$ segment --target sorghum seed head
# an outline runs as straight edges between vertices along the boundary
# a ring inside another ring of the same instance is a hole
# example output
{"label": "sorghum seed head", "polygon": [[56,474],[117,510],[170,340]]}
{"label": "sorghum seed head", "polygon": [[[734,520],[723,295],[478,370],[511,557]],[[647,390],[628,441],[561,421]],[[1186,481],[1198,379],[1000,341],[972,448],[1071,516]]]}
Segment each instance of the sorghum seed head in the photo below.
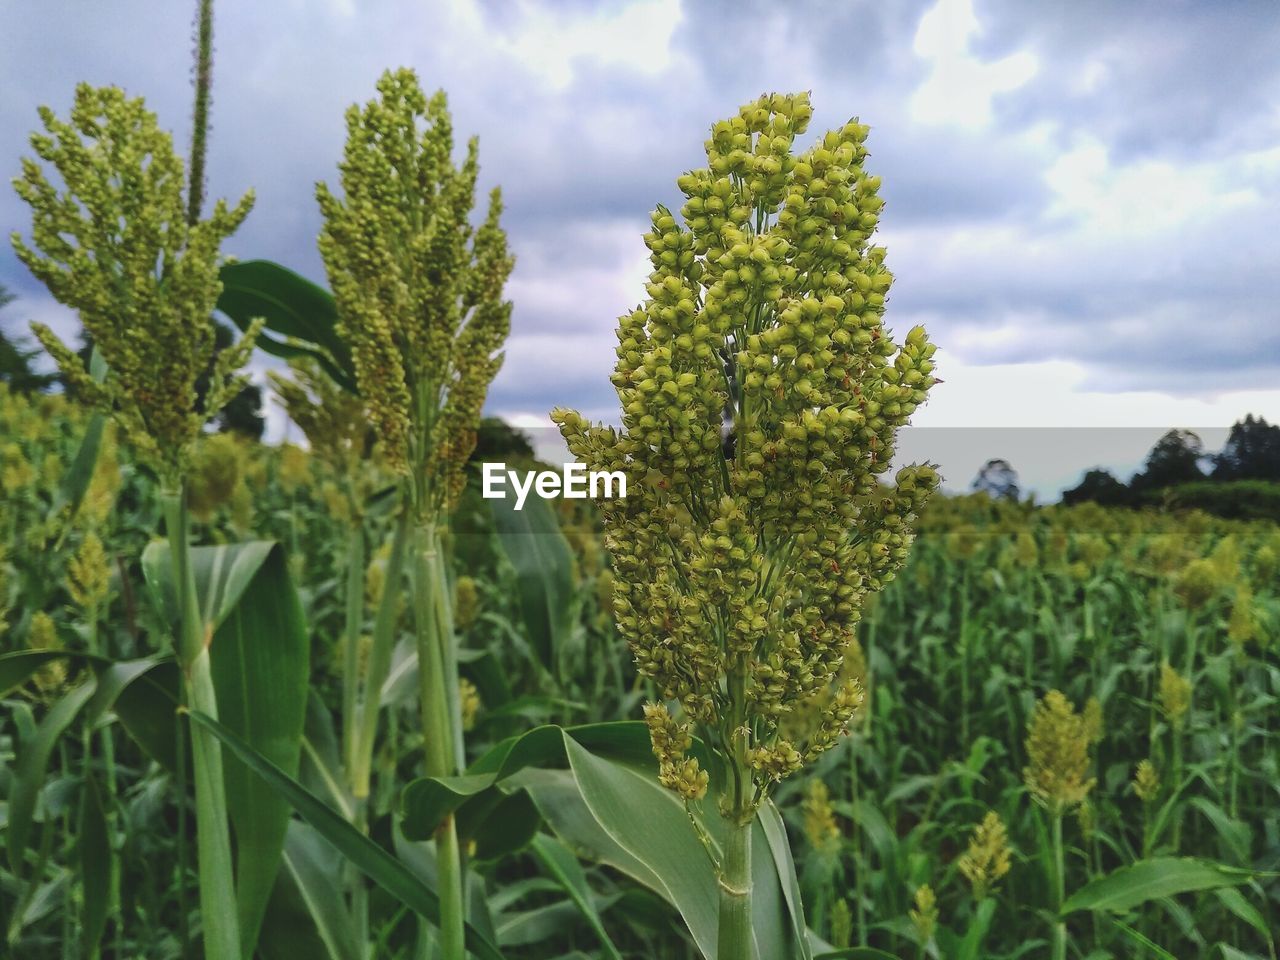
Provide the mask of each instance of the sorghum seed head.
{"label": "sorghum seed head", "polygon": [[1157,797],[1160,789],[1160,783],[1159,776],[1152,762],[1148,759],[1143,759],[1137,766],[1133,782],[1134,792],[1144,803],[1150,803]]}
{"label": "sorghum seed head", "polygon": [[970,838],[968,849],[957,860],[958,869],[969,882],[975,898],[980,901],[985,898],[995,885],[1010,870],[1010,851],[1005,825],[996,811],[990,811],[981,823],[976,826]]}
{"label": "sorghum seed head", "polygon": [[1088,776],[1090,764],[1089,749],[1091,745],[1090,732],[1083,716],[1077,714],[1065,695],[1052,689],[1036,706],[1028,725],[1026,748],[1029,762],[1024,771],[1024,780],[1033,798],[1058,816],[1083,802],[1095,784],[1095,780]]}
{"label": "sorghum seed head", "polygon": [[[18,257],[60,302],[74,309],[109,367],[104,383],[92,379],[80,358],[44,325],[32,325],[36,336],[54,358],[77,396],[115,417],[138,454],[170,486],[179,483],[189,450],[203,426],[244,384],[236,372],[247,359],[261,324],[255,324],[236,344],[216,354],[212,311],[220,293],[219,246],[246,217],[254,201],[250,192],[233,209],[219,199],[209,219],[188,225],[185,203],[186,176],[171,139],[140,99],[128,99],[119,88],[78,85],[69,121],[59,120],[49,108],[39,110],[45,131],[30,138],[39,161],[27,157],[13,186],[33,210],[31,245],[15,233],[11,238]],[[202,403],[197,397],[196,379],[210,375]],[[62,189],[46,176],[45,165],[55,170]]]}
{"label": "sorghum seed head", "polygon": [[926,884],[916,889],[914,896],[914,907],[908,912],[920,943],[925,944],[932,938],[936,928],[938,917],[938,911],[936,897],[931,886]]}
{"label": "sorghum seed head", "polygon": [[[572,453],[591,470],[620,471],[627,476],[628,497],[600,504],[612,565],[615,618],[642,675],[653,679],[662,698],[681,702],[690,721],[718,731],[717,743],[746,735],[745,754],[762,790],[835,743],[863,700],[859,682],[839,672],[866,599],[894,577],[912,542],[914,519],[939,480],[931,465],[904,467],[888,484],[882,482],[894,457],[896,434],[933,387],[934,347],[919,326],[896,343],[883,324],[884,303],[892,282],[883,249],[870,243],[880,211],[879,180],[864,171],[866,127],[852,120],[801,153],[792,149],[812,113],[807,94],[764,96],[710,129],[705,166],[677,178],[685,202],[677,213],[658,205],[644,238],[652,263],[644,302],[618,319],[614,383],[621,409],[621,429],[591,425],[574,410],[552,411]],[[729,676],[746,677],[732,693]]]}
{"label": "sorghum seed head", "polygon": [[1171,726],[1181,727],[1185,717],[1192,704],[1192,686],[1190,681],[1175,670],[1168,661],[1164,661],[1161,666],[1158,695],[1161,708]]}
{"label": "sorghum seed head", "polygon": [[386,72],[378,82],[378,98],[347,111],[347,138],[341,172],[342,197],[320,183],[316,192],[324,221],[319,246],[339,310],[338,332],[350,346],[360,395],[390,467],[411,477],[415,509],[424,517],[453,506],[465,482],[463,468],[475,445],[477,424],[487,388],[501,365],[500,346],[508,334],[511,305],[501,297],[513,264],[501,225],[501,192],[491,192],[487,219],[476,229],[470,224],[478,167],[478,145],[471,139],[463,165],[454,167],[452,123],[443,91],[428,99],[411,69]]}

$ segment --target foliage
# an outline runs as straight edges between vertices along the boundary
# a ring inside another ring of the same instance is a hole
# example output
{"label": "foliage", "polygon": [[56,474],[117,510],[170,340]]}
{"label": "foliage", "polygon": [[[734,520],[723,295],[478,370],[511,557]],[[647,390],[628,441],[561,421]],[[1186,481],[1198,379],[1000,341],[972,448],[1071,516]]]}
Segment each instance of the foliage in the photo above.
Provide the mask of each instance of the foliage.
{"label": "foliage", "polygon": [[970,487],[976,492],[985,493],[994,499],[1019,499],[1020,493],[1018,474],[1005,459],[991,459],[982,467]]}
{"label": "foliage", "polygon": [[1268,424],[1267,419],[1250,414],[1233,425],[1223,450],[1214,457],[1213,480],[1266,480],[1280,483],[1280,424]]}
{"label": "foliage", "polygon": [[1130,487],[1136,493],[1141,494],[1148,491],[1159,490],[1178,484],[1201,480],[1205,477],[1200,465],[1205,456],[1201,438],[1192,431],[1180,429],[1170,429],[1159,439],[1148,454],[1143,469],[1130,480]]}

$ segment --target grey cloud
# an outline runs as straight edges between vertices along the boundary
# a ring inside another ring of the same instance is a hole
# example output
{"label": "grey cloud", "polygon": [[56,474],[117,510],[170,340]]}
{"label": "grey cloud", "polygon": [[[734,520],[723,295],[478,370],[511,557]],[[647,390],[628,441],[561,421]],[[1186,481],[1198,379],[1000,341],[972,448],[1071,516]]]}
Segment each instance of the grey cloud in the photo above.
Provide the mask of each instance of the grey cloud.
{"label": "grey cloud", "polygon": [[[654,203],[679,204],[674,177],[699,163],[710,123],[765,90],[813,90],[815,133],[856,114],[873,126],[870,167],[885,179],[885,237],[898,278],[889,315],[895,328],[928,318],[935,339],[971,364],[1068,358],[1082,364],[1093,389],[1151,388],[1186,394],[1236,387],[1270,387],[1280,378],[1280,347],[1271,307],[1280,292],[1280,261],[1270,248],[1280,222],[1273,208],[1204,213],[1189,236],[1170,231],[1137,241],[1103,235],[1087,240],[1088,223],[1051,217],[1046,168],[1083,133],[1099,139],[1116,163],[1143,157],[1234,164],[1259,196],[1275,196],[1280,173],[1241,167],[1241,152],[1275,144],[1280,20],[1262,4],[1035,5],[975,0],[981,30],[972,48],[986,60],[1027,49],[1039,58],[1040,70],[1024,88],[995,98],[993,126],[979,131],[917,124],[907,106],[930,69],[911,49],[916,26],[931,3],[686,3],[666,73],[643,74],[603,56],[576,58],[568,88],[552,89],[502,48],[532,13],[571,17],[587,11],[587,1],[534,5],[512,1],[477,7],[481,33],[466,37],[451,6],[362,5],[351,15],[317,4],[223,4],[218,10],[210,195],[234,196],[254,186],[258,207],[227,248],[238,256],[274,258],[320,280],[314,181],[335,181],[347,105],[369,98],[381,69],[403,63],[417,67],[425,85],[448,89],[459,142],[474,132],[481,140],[482,188],[502,184],[516,265],[512,342],[490,406],[538,413],[560,402],[607,413],[615,403],[610,383],[613,318],[643,297],[640,235]],[[185,150],[189,121],[190,10],[186,4],[60,2],[11,6],[0,74],[0,174],[14,172],[39,102],[65,110],[75,81],[116,82],[145,95]],[[0,278],[44,315],[54,309],[4,244],[0,251]],[[22,229],[28,214],[8,189],[0,189],[0,227]],[[1091,92],[1076,82],[1090,57],[1104,61],[1111,73]],[[1049,146],[1024,133],[1046,126]],[[1205,316],[1215,335],[1203,342]]]}

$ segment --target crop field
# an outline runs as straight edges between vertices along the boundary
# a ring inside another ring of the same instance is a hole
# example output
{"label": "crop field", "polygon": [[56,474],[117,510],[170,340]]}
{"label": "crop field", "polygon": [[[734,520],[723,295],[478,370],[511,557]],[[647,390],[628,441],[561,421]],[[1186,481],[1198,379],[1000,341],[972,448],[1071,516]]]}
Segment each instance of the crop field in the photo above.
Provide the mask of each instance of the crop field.
{"label": "crop field", "polygon": [[[547,411],[575,464],[541,462],[529,437],[483,412],[513,325],[504,193],[478,191],[479,145],[456,134],[448,100],[407,68],[388,70],[344,117],[345,145],[315,195],[323,279],[225,252],[256,200],[204,196],[212,8],[204,2],[197,23],[195,131],[188,160],[145,102],[117,88],[79,84],[69,112],[43,108],[13,182],[27,220],[11,236],[17,260],[83,327],[78,347],[35,322],[36,349],[6,347],[0,414],[0,957],[16,960],[623,960],[1104,960],[1110,958],[1277,960],[1280,908],[1280,536],[1272,481],[1238,472],[1238,487],[1204,480],[1184,434],[1166,434],[1124,506],[1041,504],[999,492],[944,496],[936,463],[899,464],[899,434],[937,386],[934,345],[923,327],[895,328],[886,251],[874,242],[884,204],[859,119],[818,131],[808,93],[766,93],[708,125],[704,166],[671,174],[681,206],[655,206],[643,239],[651,268],[634,308],[616,320],[613,416],[600,424],[565,406]],[[291,421],[288,443],[241,428],[251,358],[269,364],[270,399]],[[1249,417],[1232,455],[1275,443],[1280,430]],[[1157,466],[1181,459],[1198,483],[1153,489]]]}
{"label": "crop field", "polygon": [[[775,793],[817,953],[863,944],[885,952],[843,956],[1045,956],[1061,902],[1072,956],[1271,956],[1277,832],[1275,696],[1280,532],[1275,526],[1091,508],[1029,508],[977,496],[934,501],[904,570],[870,607],[844,669],[863,678],[868,702],[841,743]],[[75,518],[57,511],[90,418],[62,397],[0,394],[3,433],[5,686],[6,936],[13,957],[56,957],[80,951],[85,929],[95,930],[102,956],[178,956],[198,948],[196,848],[181,727],[173,711],[177,677],[163,654],[164,619],[150,596],[144,561],[156,524],[155,488],[107,431]],[[353,522],[332,464],[295,446],[275,447],[210,436],[192,478],[194,530],[210,557],[256,537],[278,543],[215,634],[215,646],[255,637],[279,642],[292,624],[269,618],[281,588],[298,591],[297,665],[273,660],[240,677],[255,698],[300,697],[291,717],[243,712],[249,738],[291,719],[297,741],[273,747],[322,806],[359,823],[430,889],[431,849],[396,835],[420,813],[403,788],[419,781],[422,749],[410,611],[396,611],[367,802],[356,802],[344,733],[349,636],[357,636],[356,675],[365,675],[395,536],[393,515],[375,506],[358,519],[367,563],[350,579]],[[475,475],[448,541],[466,757],[484,767],[510,740],[559,723],[628,769],[652,779],[647,734],[629,732],[653,688],[635,672],[611,619],[609,561],[589,508],[529,504],[527,517],[475,495]],[[557,745],[488,801],[459,807],[472,884],[471,918],[506,957],[698,956],[692,925],[707,922],[705,902],[654,877],[659,869],[693,871],[704,851],[657,829],[618,834],[635,858],[605,843],[583,799],[596,799]],[[420,926],[404,887],[373,885],[326,844],[334,826],[284,808],[283,866],[269,868],[260,955],[357,957],[362,938],[381,956],[416,956]],[[231,806],[233,832],[241,824],[266,827],[264,809]],[[346,629],[353,583],[359,631]],[[675,807],[655,788],[644,802]],[[1045,725],[1031,741],[1039,702]]]}

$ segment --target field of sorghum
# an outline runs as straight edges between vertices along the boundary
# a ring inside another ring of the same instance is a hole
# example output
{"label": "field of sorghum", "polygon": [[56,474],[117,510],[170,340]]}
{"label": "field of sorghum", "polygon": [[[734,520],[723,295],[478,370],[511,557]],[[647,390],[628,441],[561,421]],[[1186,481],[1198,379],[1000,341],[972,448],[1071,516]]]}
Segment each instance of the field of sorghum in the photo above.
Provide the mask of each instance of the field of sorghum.
{"label": "field of sorghum", "polygon": [[[706,167],[680,176],[683,209],[653,211],[647,298],[618,324],[619,427],[592,426],[569,409],[552,412],[575,457],[629,477],[629,496],[597,503],[481,501],[476,458],[529,460],[516,435],[478,420],[511,316],[502,292],[511,268],[497,191],[474,226],[477,145],[458,164],[447,104],[404,69],[383,75],[375,99],[351,109],[337,186],[316,188],[329,293],[270,263],[225,264],[218,251],[253,203],[205,205],[152,113],[117,90],[79,87],[69,121],[47,111],[16,185],[34,217],[19,259],[80,317],[93,345],[84,359],[41,326],[35,332],[61,368],[65,394],[0,392],[0,773],[4,950],[14,957],[441,957],[938,958],[1275,956],[1280,820],[1276,784],[1280,535],[1275,526],[1152,513],[929,498],[939,478],[928,464],[888,474],[897,432],[933,387],[933,347],[920,327],[895,342],[882,317],[892,278],[876,245],[879,179],[862,170],[868,127],[853,120],[795,153],[812,111],[806,95],[766,95],[710,129]],[[272,384],[307,445],[268,446],[204,428],[243,384],[238,373],[255,345],[291,362]],[[245,331],[233,347],[215,347],[215,308]]]}
{"label": "field of sorghum", "polygon": [[[871,944],[896,956],[1046,956],[1057,899],[1054,825],[1061,821],[1063,885],[1071,956],[1270,957],[1276,903],[1277,815],[1276,648],[1280,530],[1189,515],[1018,506],[975,497],[934,500],[905,569],[870,608],[845,670],[864,678],[870,703],[845,741],[779,790],[809,927],[829,945]],[[139,694],[117,715],[81,710],[45,756],[28,850],[2,872],[8,943],[13,956],[54,957],[78,951],[81,926],[105,910],[104,956],[180,956],[183,936],[196,937],[192,836],[182,833],[180,773],[168,765],[176,719]],[[450,546],[468,758],[539,724],[633,720],[652,692],[626,658],[607,609],[613,578],[590,514],[533,510],[562,530],[501,531],[472,489],[456,516]],[[156,527],[154,486],[107,434],[78,516],[60,519],[58,491],[89,419],[63,397],[1,395],[5,651],[65,648],[145,664],[163,630],[137,560]],[[204,441],[191,482],[197,541],[216,545],[260,536],[285,544],[310,638],[310,697],[300,778],[339,812],[352,809],[341,745],[350,506],[331,462],[294,446],[268,447],[218,434]],[[560,818],[565,772],[544,771],[531,796],[546,818],[535,841],[515,836],[487,859],[485,830],[470,839],[480,877],[472,909],[507,957],[698,955],[662,888],[593,847],[589,831]],[[361,928],[383,955],[412,955],[417,924],[392,897],[371,891],[367,926],[358,926],[339,860],[302,821],[292,822],[260,949],[264,956],[294,956],[304,940],[317,956],[347,957]],[[366,819],[375,838],[406,855],[411,845],[391,836],[401,786],[417,777],[421,744],[407,612],[400,612]],[[49,660],[21,687],[7,682],[2,783],[9,810],[46,720],[93,676],[81,660]],[[360,581],[360,669],[367,663],[370,619],[384,590],[392,522],[374,507],[362,518],[371,557]],[[1195,858],[1215,889],[1163,897],[1172,856]],[[1153,860],[1164,865],[1139,895],[1108,877]],[[552,623],[535,592],[558,596],[570,613]],[[541,567],[527,566],[523,541],[536,541]]]}

